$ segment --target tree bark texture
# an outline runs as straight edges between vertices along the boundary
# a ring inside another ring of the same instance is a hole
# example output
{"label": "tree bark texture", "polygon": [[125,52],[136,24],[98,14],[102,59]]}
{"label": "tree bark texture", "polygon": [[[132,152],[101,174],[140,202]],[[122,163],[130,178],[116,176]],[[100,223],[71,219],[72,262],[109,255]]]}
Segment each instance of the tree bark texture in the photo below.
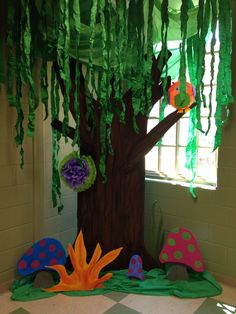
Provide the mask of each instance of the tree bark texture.
{"label": "tree bark texture", "polygon": [[[144,269],[149,269],[159,266],[158,261],[155,261],[145,249],[144,240],[144,208],[145,172],[144,157],[162,137],[170,127],[176,123],[183,114],[176,111],[169,115],[147,134],[147,118],[139,113],[137,117],[137,122],[139,129],[139,133],[135,133],[133,126],[132,91],[128,90],[123,97],[126,108],[125,123],[121,123],[115,114],[112,124],[111,138],[114,155],[108,155],[106,169],[107,181],[104,183],[99,171],[94,185],[86,191],[78,193],[77,221],[78,231],[82,230],[88,254],[88,260],[91,256],[98,241],[104,253],[119,247],[124,247],[120,255],[113,263],[109,265],[109,269],[123,269],[128,267],[129,261],[133,254],[138,254],[142,257]],[[84,79],[81,70],[80,83],[80,108],[81,120],[80,125],[81,147],[81,153],[91,155],[98,169],[100,154],[100,134],[99,127],[100,115],[99,102],[95,100],[93,102],[97,123],[93,135],[88,132],[86,125],[85,113],[86,111],[86,100],[84,88]],[[153,58],[152,75],[153,79],[152,100],[153,105],[160,99],[163,93],[160,81],[160,72],[158,69],[158,59]],[[70,100],[70,108],[72,115],[74,115],[73,104],[74,98],[74,80],[75,62],[71,61],[71,72],[72,88]],[[54,66],[63,94],[64,86],[59,74],[59,69],[56,62]],[[62,124],[59,120],[54,120],[51,125],[59,131],[62,131]],[[114,90],[112,90],[110,99],[113,108],[120,105],[114,98]],[[68,128],[68,136],[73,138],[74,132],[73,128]]]}

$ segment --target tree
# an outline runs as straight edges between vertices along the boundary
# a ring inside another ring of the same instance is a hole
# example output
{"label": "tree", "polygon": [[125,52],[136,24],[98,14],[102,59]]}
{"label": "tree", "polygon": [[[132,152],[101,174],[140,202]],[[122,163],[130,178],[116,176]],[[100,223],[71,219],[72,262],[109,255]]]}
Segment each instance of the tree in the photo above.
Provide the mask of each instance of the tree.
{"label": "tree", "polygon": [[[78,233],[82,228],[89,258],[94,250],[96,243],[99,242],[105,253],[122,245],[123,249],[118,259],[109,266],[114,269],[120,269],[127,268],[130,257],[135,253],[140,254],[143,260],[145,270],[157,267],[158,262],[154,260],[146,250],[144,244],[144,180],[145,174],[144,157],[169,129],[173,125],[179,120],[184,113],[174,112],[169,115],[147,134],[147,123],[148,117],[138,113],[137,122],[139,129],[138,133],[134,132],[132,120],[133,115],[132,102],[132,90],[128,89],[122,97],[126,107],[125,124],[119,122],[119,118],[115,115],[112,123],[111,138],[114,155],[108,155],[106,167],[107,180],[105,183],[99,172],[94,185],[88,190],[78,194],[77,217]],[[80,109],[80,121],[81,153],[91,155],[98,167],[100,156],[100,144],[99,118],[100,114],[99,101],[94,99],[93,103],[96,114],[97,126],[92,134],[87,131],[85,118],[86,110],[85,83],[81,68],[80,69],[80,89],[79,93]],[[164,95],[160,80],[161,70],[157,69],[160,58],[153,57],[152,70],[153,85],[152,90],[152,106]],[[74,101],[75,73],[76,64],[75,60],[71,60],[70,67],[72,90],[70,94],[70,110],[75,120]],[[65,87],[60,76],[58,63],[54,62],[54,66],[62,93],[66,92]],[[111,80],[111,91],[110,100],[113,107],[121,105],[114,99],[114,91],[113,80]],[[54,120],[51,125],[62,133],[62,122]],[[69,126],[67,135],[73,139],[75,130]],[[169,78],[167,86],[171,84]]]}

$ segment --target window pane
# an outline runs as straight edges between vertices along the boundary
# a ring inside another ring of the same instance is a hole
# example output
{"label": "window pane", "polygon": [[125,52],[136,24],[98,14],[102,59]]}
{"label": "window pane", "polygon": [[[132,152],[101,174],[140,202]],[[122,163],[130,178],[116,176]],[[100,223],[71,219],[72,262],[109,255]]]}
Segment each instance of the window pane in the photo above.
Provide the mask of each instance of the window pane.
{"label": "window pane", "polygon": [[145,168],[147,171],[151,171],[158,172],[158,147],[153,147],[151,151],[145,156]]}
{"label": "window pane", "polygon": [[[217,22],[216,32],[215,37],[216,35],[216,43],[214,49],[215,51],[219,51],[220,47],[219,34],[219,25]],[[212,51],[211,50],[211,45],[212,33],[211,33],[207,41],[206,50],[208,52]]]}
{"label": "window pane", "polygon": [[[207,85],[204,89],[204,93],[206,97],[206,102],[207,108],[201,107],[201,116],[203,116],[207,117],[209,114],[209,103],[210,87],[208,86]],[[212,111],[211,116],[214,116],[216,108],[216,86],[214,86],[212,96]]]}
{"label": "window pane", "polygon": [[158,118],[159,116],[160,101],[158,101],[153,107],[149,115],[149,117],[151,117]]}
{"label": "window pane", "polygon": [[148,119],[147,128],[147,133],[151,130],[158,124],[159,120],[157,119]]}
{"label": "window pane", "polygon": [[[199,146],[211,147],[212,149],[214,146],[214,139],[216,131],[216,128],[214,118],[212,118],[210,119],[211,123],[211,126],[209,131],[207,135],[206,134],[199,131],[198,132],[198,142]],[[208,128],[208,120],[207,118],[203,118],[201,122],[202,122],[202,127],[205,132]]]}
{"label": "window pane", "polygon": [[188,136],[189,120],[188,118],[181,118],[181,120],[179,122],[179,145],[182,146],[186,146],[187,144]]}
{"label": "window pane", "polygon": [[[209,85],[211,80],[211,54],[207,54],[205,57],[205,72],[204,76],[203,81],[205,85]],[[216,84],[217,75],[218,71],[219,59],[219,54],[217,53],[215,53],[214,70],[214,75],[213,84]]]}
{"label": "window pane", "polygon": [[173,106],[169,105],[167,105],[165,109],[165,116],[166,116],[175,111],[176,110]]}
{"label": "window pane", "polygon": [[173,172],[175,175],[175,147],[163,147],[163,145],[159,151],[160,153],[160,169],[159,167],[160,172],[171,177],[173,176]]}
{"label": "window pane", "polygon": [[217,158],[217,152],[212,152],[212,149],[206,148],[200,148],[198,149],[197,166],[197,175],[202,178],[206,180],[210,183],[216,183],[217,167],[217,162],[216,164]]}
{"label": "window pane", "polygon": [[164,136],[162,141],[162,145],[168,145],[175,146],[176,144],[176,125],[173,126],[168,130]]}

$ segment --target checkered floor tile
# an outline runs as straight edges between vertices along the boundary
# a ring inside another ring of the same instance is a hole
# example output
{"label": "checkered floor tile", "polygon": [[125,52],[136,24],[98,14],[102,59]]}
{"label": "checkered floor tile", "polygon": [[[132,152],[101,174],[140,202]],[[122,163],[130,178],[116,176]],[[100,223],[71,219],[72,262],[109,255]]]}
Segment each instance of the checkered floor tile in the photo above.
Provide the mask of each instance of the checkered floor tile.
{"label": "checkered floor tile", "polygon": [[[212,298],[207,298],[197,310],[194,314],[225,314],[223,313],[230,314],[235,314],[236,312],[236,306],[231,305],[224,302],[219,301]],[[235,297],[236,299],[236,294]]]}
{"label": "checkered floor tile", "polygon": [[105,295],[100,295],[85,297],[74,297],[66,296],[62,294],[58,294],[51,298],[40,300],[26,302],[12,301],[10,298],[10,292],[3,293],[0,297],[0,314],[55,314],[53,313],[62,314],[68,313],[72,314],[139,314],[204,314],[236,314],[236,288],[223,285],[223,291],[222,295],[212,298],[190,299],[182,299],[173,297],[155,296],[149,296],[129,294],[117,292],[112,292]]}

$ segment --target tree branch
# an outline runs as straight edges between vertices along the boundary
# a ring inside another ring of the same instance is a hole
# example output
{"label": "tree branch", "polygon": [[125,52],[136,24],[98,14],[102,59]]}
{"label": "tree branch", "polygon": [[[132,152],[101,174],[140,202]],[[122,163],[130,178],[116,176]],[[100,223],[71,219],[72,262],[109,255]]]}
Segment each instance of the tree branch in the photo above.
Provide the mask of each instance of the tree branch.
{"label": "tree branch", "polygon": [[[161,53],[159,53],[157,60],[153,54],[152,64],[152,68],[151,72],[152,74],[152,78],[154,83],[152,87],[152,105],[154,106],[157,101],[162,97],[163,93],[162,85],[160,81],[160,79],[162,71],[168,60],[171,56],[172,55],[170,51],[168,51],[167,59],[166,61],[164,57],[162,60],[162,63],[160,67],[161,57]],[[170,86],[170,78],[168,78],[167,84],[167,88],[169,84]]]}
{"label": "tree branch", "polygon": [[[83,141],[83,142],[80,147],[81,153],[91,154],[91,148],[90,143],[87,143]],[[51,126],[59,132],[62,133],[62,122],[57,119],[54,119],[51,124]],[[68,126],[66,131],[66,135],[73,140],[74,139],[75,129],[69,126]]]}
{"label": "tree branch", "polygon": [[[82,66],[81,63],[79,69],[80,73],[80,77],[79,92],[78,98],[79,96],[80,112],[80,133],[81,143],[84,147],[91,144],[91,138],[89,134],[87,129],[85,113],[86,107],[85,85],[85,82],[84,77],[82,71]],[[70,102],[69,109],[75,121],[76,121],[77,117],[75,116],[74,105],[75,82],[75,80],[76,62],[74,59],[70,59],[70,73],[71,81]],[[61,90],[62,94],[66,93],[65,92],[65,87],[64,82],[60,75],[59,65],[55,60],[53,63],[54,70],[56,74]],[[57,130],[61,132],[60,128]],[[56,125],[59,127],[59,124]],[[53,122],[52,125],[53,127]]]}
{"label": "tree branch", "polygon": [[[186,112],[181,112],[181,113],[177,110],[170,114],[166,117],[145,136],[143,138],[133,145],[131,150],[128,154],[129,158],[129,161],[125,168],[127,172],[131,171],[137,164],[143,156],[145,156],[154,146],[164,135],[185,113]],[[198,104],[194,103],[189,107],[192,109]]]}
{"label": "tree branch", "polygon": [[[62,133],[62,122],[57,119],[54,119],[51,124],[52,127],[59,132]],[[74,136],[75,130],[74,128],[68,126],[66,131],[66,135],[73,140]]]}

